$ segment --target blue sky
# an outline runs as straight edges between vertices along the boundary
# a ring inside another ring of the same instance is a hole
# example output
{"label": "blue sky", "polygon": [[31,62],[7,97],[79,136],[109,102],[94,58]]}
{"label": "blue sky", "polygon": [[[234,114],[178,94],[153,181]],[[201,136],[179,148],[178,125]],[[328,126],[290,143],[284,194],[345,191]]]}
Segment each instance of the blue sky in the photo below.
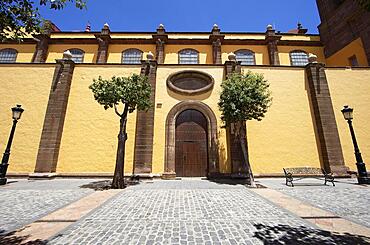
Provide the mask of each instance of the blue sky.
{"label": "blue sky", "polygon": [[218,24],[222,31],[229,32],[264,32],[267,24],[273,24],[276,29],[282,32],[285,32],[296,27],[298,20],[302,23],[304,27],[309,29],[309,33],[318,33],[317,27],[320,22],[315,0],[196,0],[87,0],[87,10],[78,10],[71,4],[65,9],[61,11],[50,10],[44,7],[40,7],[40,12],[44,18],[52,20],[58,27],[64,31],[73,31],[84,30],[87,22],[91,23],[92,30],[99,31],[106,22],[109,24],[112,31],[154,31],[159,24],[163,23],[167,31],[210,31],[214,23]]}

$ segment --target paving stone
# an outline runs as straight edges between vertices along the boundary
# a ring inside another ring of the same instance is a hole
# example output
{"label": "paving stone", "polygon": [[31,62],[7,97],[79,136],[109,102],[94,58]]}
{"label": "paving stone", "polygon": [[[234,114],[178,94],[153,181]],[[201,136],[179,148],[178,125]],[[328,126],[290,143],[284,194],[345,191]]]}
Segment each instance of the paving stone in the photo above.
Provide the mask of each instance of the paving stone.
{"label": "paving stone", "polygon": [[293,197],[299,199],[312,205],[335,214],[339,216],[368,227],[370,227],[370,213],[369,209],[370,203],[370,187],[362,186],[356,184],[357,180],[355,179],[338,179],[335,188],[329,184],[327,186],[323,185],[323,181],[321,180],[312,179],[308,178],[301,181],[297,181],[296,187],[288,187],[284,185],[285,181],[284,179],[264,179],[258,180],[263,184]]}
{"label": "paving stone", "polygon": [[[117,236],[117,230],[126,234],[122,238],[120,242],[130,244],[134,241],[132,234],[141,233],[141,237],[137,239],[139,244],[154,244],[159,241],[163,244],[227,244],[244,243],[248,241],[252,244],[262,244],[263,242],[253,237],[255,231],[257,231],[256,225],[261,224],[279,225],[283,224],[295,226],[300,226],[312,229],[306,222],[277,207],[240,185],[224,185],[205,181],[195,180],[193,181],[156,181],[150,184],[143,184],[128,188],[79,222],[51,240],[49,244],[56,244],[73,243],[79,237],[84,237],[88,241],[99,236],[99,232],[87,232],[87,230],[98,231],[108,237]],[[104,240],[99,240],[104,244],[108,244],[109,237]]]}
{"label": "paving stone", "polygon": [[92,192],[91,190],[85,189],[60,190],[28,189],[27,190],[1,189],[1,202],[0,225],[0,233],[5,233],[22,227],[62,207],[83,197]]}

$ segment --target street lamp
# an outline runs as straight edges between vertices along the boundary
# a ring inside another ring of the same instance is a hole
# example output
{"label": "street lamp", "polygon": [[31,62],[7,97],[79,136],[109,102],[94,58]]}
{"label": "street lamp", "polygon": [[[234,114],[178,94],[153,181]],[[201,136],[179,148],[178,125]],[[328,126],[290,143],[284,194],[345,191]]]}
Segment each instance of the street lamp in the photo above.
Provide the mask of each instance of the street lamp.
{"label": "street lamp", "polygon": [[21,106],[22,105],[17,105],[10,110],[12,110],[12,114],[13,124],[10,135],[8,141],[0,166],[0,185],[5,185],[7,182],[6,174],[7,170],[9,164],[8,163],[10,154],[10,150],[14,135],[15,131],[16,125],[22,114],[24,110]]}
{"label": "street lamp", "polygon": [[343,109],[340,111],[342,112],[345,119],[348,122],[352,139],[354,147],[356,162],[358,173],[358,183],[361,184],[370,184],[370,179],[367,175],[367,172],[365,164],[363,161],[357,142],[355,134],[352,123],[353,117],[353,113],[354,109],[349,107],[348,105],[345,105]]}

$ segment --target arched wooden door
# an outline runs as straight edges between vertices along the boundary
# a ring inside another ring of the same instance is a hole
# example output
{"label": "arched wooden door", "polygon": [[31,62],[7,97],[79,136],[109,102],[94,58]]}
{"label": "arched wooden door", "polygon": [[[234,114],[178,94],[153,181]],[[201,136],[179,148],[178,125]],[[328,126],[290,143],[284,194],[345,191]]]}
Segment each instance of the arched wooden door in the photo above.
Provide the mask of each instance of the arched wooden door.
{"label": "arched wooden door", "polygon": [[175,152],[176,157],[175,160],[175,166],[176,176],[183,177],[200,177],[207,176],[208,149],[207,148],[207,121],[204,115],[200,111],[190,109],[182,112],[176,119],[176,132],[175,136],[176,140],[175,147],[176,145]]}

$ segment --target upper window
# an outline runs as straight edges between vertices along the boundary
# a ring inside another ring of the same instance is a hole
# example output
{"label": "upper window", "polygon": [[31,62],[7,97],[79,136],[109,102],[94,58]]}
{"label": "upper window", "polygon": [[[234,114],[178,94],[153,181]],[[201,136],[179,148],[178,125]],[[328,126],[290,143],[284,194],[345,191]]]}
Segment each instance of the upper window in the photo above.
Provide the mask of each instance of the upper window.
{"label": "upper window", "polygon": [[71,60],[75,62],[76,63],[83,63],[84,57],[84,51],[83,51],[79,49],[70,49],[69,51],[71,52],[72,56]]}
{"label": "upper window", "polygon": [[141,51],[137,49],[127,49],[129,50],[125,50],[122,54],[122,63],[125,64],[140,64],[142,59],[142,51]]}
{"label": "upper window", "polygon": [[254,52],[253,52],[249,50],[239,50],[235,52],[236,58],[236,60],[241,62],[241,65],[255,65],[255,56]]}
{"label": "upper window", "polygon": [[4,49],[0,50],[0,63],[12,63],[16,62],[17,55],[17,51],[14,49]]}
{"label": "upper window", "polygon": [[349,57],[349,60],[348,58],[350,65],[351,66],[359,66],[359,65],[356,55],[352,55],[354,56]]}
{"label": "upper window", "polygon": [[196,50],[190,49],[184,49],[179,52],[179,64],[198,64],[199,62],[198,56],[198,52]]}
{"label": "upper window", "polygon": [[306,52],[297,50],[299,51],[293,51],[290,53],[291,65],[294,66],[304,66],[308,64],[308,56]]}

